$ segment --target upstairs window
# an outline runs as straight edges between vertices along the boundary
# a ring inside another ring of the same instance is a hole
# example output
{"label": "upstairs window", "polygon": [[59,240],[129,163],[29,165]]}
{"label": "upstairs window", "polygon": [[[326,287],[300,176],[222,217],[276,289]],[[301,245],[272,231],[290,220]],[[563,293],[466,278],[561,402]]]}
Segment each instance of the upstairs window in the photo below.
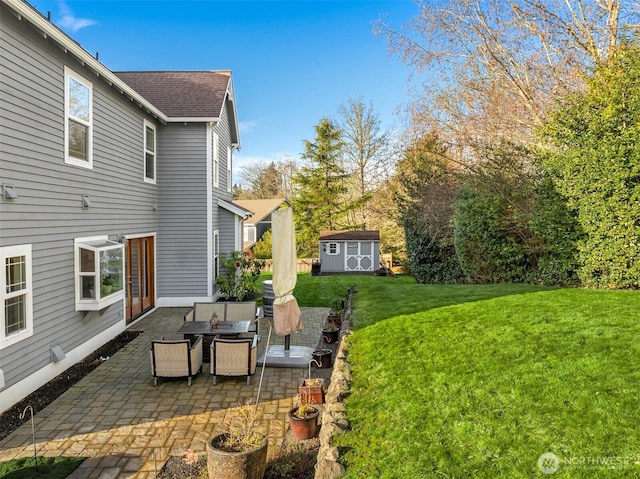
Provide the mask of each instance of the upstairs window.
{"label": "upstairs window", "polygon": [[76,311],[91,310],[99,310],[124,299],[124,245],[116,242],[110,241],[105,237],[92,237],[75,240],[76,305]]}
{"label": "upstairs window", "polygon": [[228,192],[232,192],[232,151],[230,147],[227,147],[227,190]]}
{"label": "upstairs window", "polygon": [[156,127],[150,122],[146,120],[144,122],[144,181],[156,184]]}
{"label": "upstairs window", "polygon": [[93,91],[91,83],[65,66],[65,163],[87,168],[92,168],[92,148],[93,118],[92,114],[93,106]]}
{"label": "upstairs window", "polygon": [[0,278],[0,297],[2,297],[2,308],[0,312],[0,349],[16,343],[32,335],[33,331],[32,296],[31,273],[32,266],[31,261],[31,245],[18,245],[0,248],[0,259],[4,270]]}
{"label": "upstairs window", "polygon": [[213,187],[219,187],[220,166],[219,147],[219,137],[212,129],[211,134],[211,159],[212,163],[213,183]]}

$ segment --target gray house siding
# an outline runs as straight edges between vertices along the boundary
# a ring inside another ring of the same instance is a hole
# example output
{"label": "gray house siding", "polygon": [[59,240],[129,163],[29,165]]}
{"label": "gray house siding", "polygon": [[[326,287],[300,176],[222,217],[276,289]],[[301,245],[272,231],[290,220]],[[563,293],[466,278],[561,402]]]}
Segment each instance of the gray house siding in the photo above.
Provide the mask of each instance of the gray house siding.
{"label": "gray house siding", "polygon": [[[13,200],[0,200],[0,246],[32,244],[33,336],[0,350],[0,366],[5,374],[5,390],[15,384],[51,364],[50,347],[59,345],[68,353],[97,337],[109,328],[124,329],[123,304],[119,302],[100,312],[75,312],[74,238],[103,235],[117,241],[121,235],[158,231],[158,217],[151,205],[159,200],[157,186],[143,182],[143,115],[141,110],[38,33],[1,6],[0,11],[0,160],[0,182],[13,184],[19,196]],[[86,169],[64,164],[64,70],[65,64],[93,84],[93,169]],[[81,197],[89,194],[92,205],[82,209]]]}
{"label": "gray house siding", "polygon": [[158,176],[157,181],[160,191],[159,210],[161,214],[157,249],[158,297],[187,297],[208,295],[207,286],[207,209],[205,199],[207,194],[206,153],[206,123],[174,123],[161,127],[158,137]]}

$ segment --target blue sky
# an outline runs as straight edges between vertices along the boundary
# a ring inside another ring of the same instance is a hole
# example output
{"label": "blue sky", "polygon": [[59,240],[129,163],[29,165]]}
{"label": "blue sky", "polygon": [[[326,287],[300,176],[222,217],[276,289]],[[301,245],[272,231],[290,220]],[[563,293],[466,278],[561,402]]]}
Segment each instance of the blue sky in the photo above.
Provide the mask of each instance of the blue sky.
{"label": "blue sky", "polygon": [[372,33],[373,23],[383,15],[386,22],[399,29],[418,13],[418,7],[410,0],[329,0],[321,1],[303,0],[273,1],[267,0],[201,1],[75,0],[31,0],[31,4],[45,15],[50,12],[53,21],[92,54],[99,52],[99,60],[112,70],[232,70],[241,134],[241,150],[234,155],[234,179],[238,179],[240,167],[248,162],[277,160],[283,157],[298,159],[303,149],[303,140],[313,140],[313,127],[325,116],[336,117],[340,104],[351,98],[361,97],[373,103],[385,128],[400,128],[401,118],[394,113],[407,101],[409,69],[396,57],[388,57],[385,39]]}

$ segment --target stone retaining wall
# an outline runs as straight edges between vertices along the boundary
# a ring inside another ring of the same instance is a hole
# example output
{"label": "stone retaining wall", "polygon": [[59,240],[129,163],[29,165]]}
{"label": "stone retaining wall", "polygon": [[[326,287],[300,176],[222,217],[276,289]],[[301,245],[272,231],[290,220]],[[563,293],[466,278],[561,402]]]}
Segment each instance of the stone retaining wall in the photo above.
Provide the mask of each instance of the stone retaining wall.
{"label": "stone retaining wall", "polygon": [[330,384],[326,393],[324,407],[321,420],[322,425],[319,435],[320,444],[315,471],[315,479],[332,479],[341,477],[345,472],[344,466],[338,462],[339,456],[338,448],[333,445],[333,438],[349,428],[344,400],[351,387],[351,375],[350,366],[346,357],[346,348],[351,320],[351,293],[347,299],[347,306],[344,313],[341,329],[341,340],[335,356]]}

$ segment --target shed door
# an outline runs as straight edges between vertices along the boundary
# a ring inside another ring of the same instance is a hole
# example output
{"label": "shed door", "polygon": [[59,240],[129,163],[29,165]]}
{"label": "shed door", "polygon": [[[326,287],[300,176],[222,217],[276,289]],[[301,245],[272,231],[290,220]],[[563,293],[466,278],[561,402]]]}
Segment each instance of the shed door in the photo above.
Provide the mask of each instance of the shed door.
{"label": "shed door", "polygon": [[347,242],[345,260],[345,271],[373,271],[373,243],[367,242]]}

